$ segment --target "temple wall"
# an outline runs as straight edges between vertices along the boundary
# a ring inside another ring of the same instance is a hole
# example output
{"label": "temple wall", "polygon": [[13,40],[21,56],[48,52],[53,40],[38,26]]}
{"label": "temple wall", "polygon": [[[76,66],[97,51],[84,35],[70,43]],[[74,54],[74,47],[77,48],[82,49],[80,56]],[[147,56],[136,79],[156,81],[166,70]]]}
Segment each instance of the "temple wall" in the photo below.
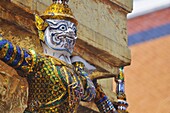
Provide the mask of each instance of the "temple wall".
{"label": "temple wall", "polygon": [[[69,4],[75,16],[79,23],[78,28],[78,40],[76,46],[74,55],[80,55],[89,62],[97,67],[98,71],[111,73],[114,75],[118,74],[118,66],[124,66],[129,65],[131,60],[130,50],[127,46],[127,21],[126,17],[127,13],[131,12],[132,8],[132,0],[125,1],[123,0],[70,0]],[[41,14],[45,9],[45,8],[51,4],[50,0],[33,0],[1,0],[0,5],[0,33],[7,39],[20,46],[28,49],[31,48],[35,49],[38,52],[42,52],[41,47],[39,43],[36,29],[34,25],[34,17],[33,13]],[[25,107],[27,94],[26,81],[18,76],[14,69],[11,68],[4,63],[0,62],[0,73],[0,77],[5,79],[0,79],[0,87],[6,87],[3,90],[13,90],[13,96],[3,96],[8,95],[9,91],[6,91],[3,95],[0,91],[0,97],[4,98],[8,98],[9,101],[12,97],[14,100],[12,100],[20,103],[13,106],[11,113],[19,112],[16,110],[22,111]],[[115,99],[112,93],[108,92],[112,90],[112,84],[113,78],[99,81],[104,87],[107,91],[111,98],[113,102]],[[21,102],[20,98],[14,98],[16,94],[17,95],[25,95],[21,97],[25,100]],[[10,102],[0,99],[4,101],[5,104],[3,106],[9,105]],[[12,82],[14,77],[16,82],[18,83]],[[19,94],[19,92],[24,92],[24,94]],[[83,102],[82,106],[87,106]],[[93,104],[91,107],[95,109]],[[11,70],[12,74],[8,72]],[[10,86],[5,86],[5,84]],[[0,104],[0,109],[2,108]],[[107,76],[104,78],[108,78]],[[9,82],[5,81],[9,80]]]}

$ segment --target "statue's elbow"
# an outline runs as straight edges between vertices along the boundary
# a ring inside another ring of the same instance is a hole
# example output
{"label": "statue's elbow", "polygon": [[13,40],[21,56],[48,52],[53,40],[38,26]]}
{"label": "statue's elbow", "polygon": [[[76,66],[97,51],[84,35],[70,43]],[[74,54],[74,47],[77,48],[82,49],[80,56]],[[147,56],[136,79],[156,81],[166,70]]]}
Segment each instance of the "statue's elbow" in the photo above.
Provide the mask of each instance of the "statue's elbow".
{"label": "statue's elbow", "polygon": [[88,102],[93,101],[96,97],[96,93],[95,88],[88,88],[85,92],[83,96],[82,97],[82,101],[84,101]]}

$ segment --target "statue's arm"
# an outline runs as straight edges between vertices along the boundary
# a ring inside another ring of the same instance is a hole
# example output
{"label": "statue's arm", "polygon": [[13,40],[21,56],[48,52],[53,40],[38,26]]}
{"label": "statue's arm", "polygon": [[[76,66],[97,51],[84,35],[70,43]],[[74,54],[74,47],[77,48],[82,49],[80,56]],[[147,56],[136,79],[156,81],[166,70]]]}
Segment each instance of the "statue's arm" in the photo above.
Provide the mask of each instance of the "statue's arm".
{"label": "statue's arm", "polygon": [[35,52],[31,50],[27,51],[28,50],[23,49],[18,46],[13,45],[10,41],[3,39],[1,35],[0,37],[0,59],[5,62],[5,63],[18,70],[20,70],[24,72],[28,73],[32,71],[34,67],[34,63],[36,59]]}
{"label": "statue's arm", "polygon": [[76,62],[72,64],[75,66],[77,72],[79,73],[81,80],[83,83],[85,90],[85,92],[82,99],[84,101],[90,101],[94,100],[95,103],[101,113],[117,113],[115,108],[111,102],[105,94],[102,89],[100,85],[98,85],[98,83],[93,81],[92,83],[92,81],[88,76],[88,75],[84,70],[84,64],[81,62]]}
{"label": "statue's arm", "polygon": [[90,101],[94,100],[94,99],[96,95],[95,87],[93,83],[89,77],[88,78],[88,74],[84,71],[84,64],[81,62],[74,62],[73,65],[74,65],[76,70],[79,75],[79,77],[83,85],[84,89],[84,93],[82,97],[82,101]]}

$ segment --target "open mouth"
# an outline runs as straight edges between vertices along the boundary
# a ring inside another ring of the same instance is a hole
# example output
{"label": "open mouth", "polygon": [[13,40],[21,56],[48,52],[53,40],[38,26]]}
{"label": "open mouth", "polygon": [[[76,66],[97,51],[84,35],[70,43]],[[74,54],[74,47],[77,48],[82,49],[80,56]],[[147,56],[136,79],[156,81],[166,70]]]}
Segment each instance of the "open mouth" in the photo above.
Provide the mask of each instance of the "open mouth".
{"label": "open mouth", "polygon": [[61,38],[66,38],[71,40],[75,40],[77,38],[75,36],[65,35],[57,35],[59,36],[54,35],[60,39]]}
{"label": "open mouth", "polygon": [[51,40],[51,41],[54,45],[58,45],[63,44],[61,45],[65,44],[63,45],[67,44],[68,46],[67,47],[75,44],[76,38],[68,35],[58,35],[60,36],[56,35],[58,36],[54,35]]}

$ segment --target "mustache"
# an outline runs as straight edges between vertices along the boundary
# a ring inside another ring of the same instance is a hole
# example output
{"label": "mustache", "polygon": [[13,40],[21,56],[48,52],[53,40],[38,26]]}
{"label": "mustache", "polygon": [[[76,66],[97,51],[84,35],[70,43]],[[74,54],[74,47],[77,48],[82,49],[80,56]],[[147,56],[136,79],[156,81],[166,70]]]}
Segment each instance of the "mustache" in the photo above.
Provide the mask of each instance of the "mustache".
{"label": "mustache", "polygon": [[73,33],[64,33],[66,34],[60,33],[61,34],[57,33],[50,33],[51,37],[55,37],[53,36],[58,37],[62,37],[67,38],[65,37],[72,39],[77,39],[77,36]]}
{"label": "mustache", "polygon": [[62,35],[64,34],[59,35],[55,33],[52,33],[51,36],[51,43],[55,45],[62,45],[60,44],[64,45],[63,44],[68,46],[66,47],[74,45],[76,42],[77,37],[73,36],[75,37],[73,37],[69,35]]}

